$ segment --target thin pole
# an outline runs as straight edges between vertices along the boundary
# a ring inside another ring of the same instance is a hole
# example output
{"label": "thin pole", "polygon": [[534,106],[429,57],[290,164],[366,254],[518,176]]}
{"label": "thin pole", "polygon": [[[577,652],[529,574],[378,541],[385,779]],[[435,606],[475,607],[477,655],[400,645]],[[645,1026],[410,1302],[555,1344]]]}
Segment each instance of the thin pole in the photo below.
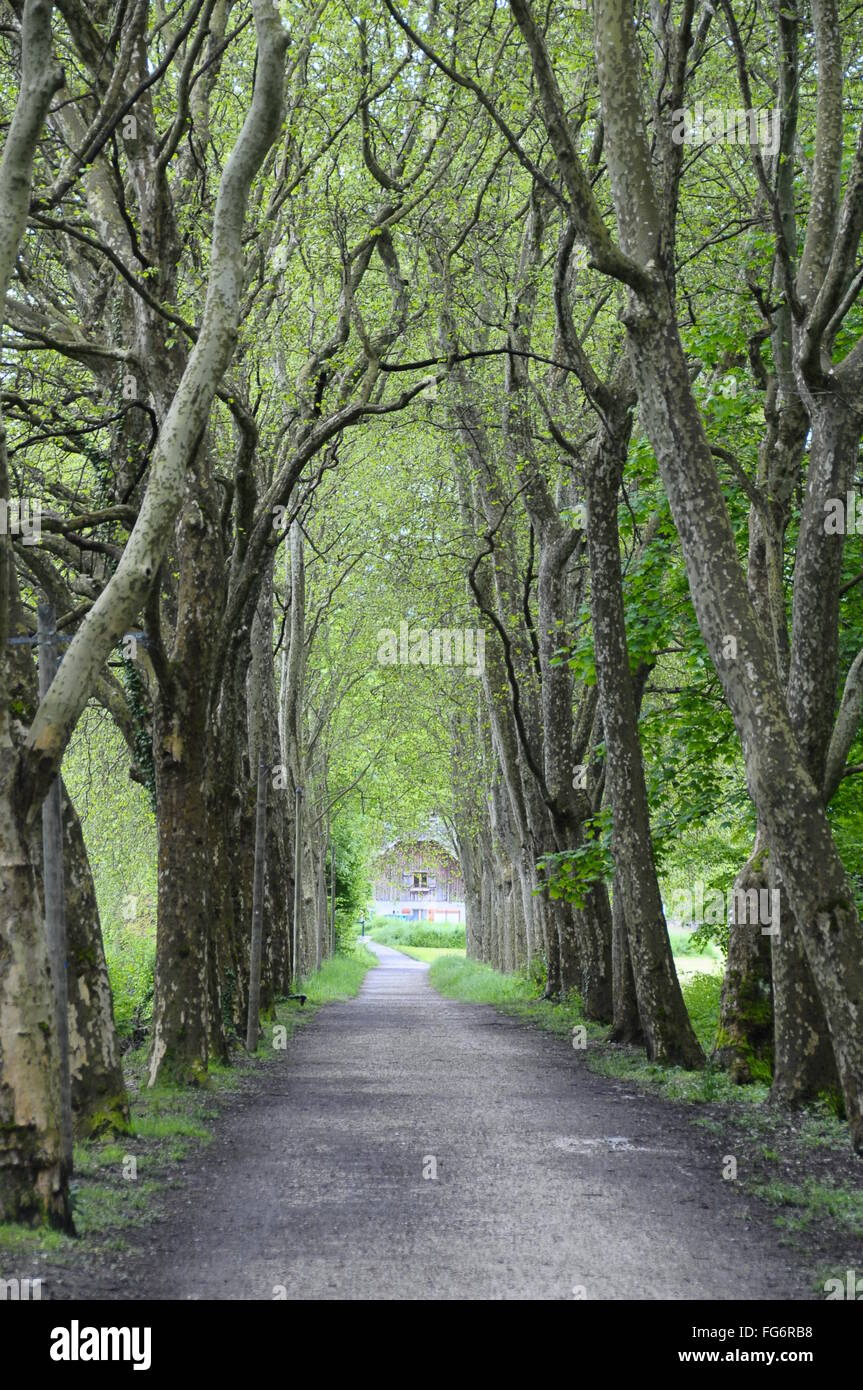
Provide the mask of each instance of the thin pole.
{"label": "thin pole", "polygon": [[[55,1001],[55,1024],[58,1036],[61,1144],[63,1166],[69,1176],[73,1167],[73,1134],[69,1049],[67,957],[62,822],[61,784],[59,775],[54,779],[42,805],[43,867],[46,936]],[[57,634],[53,605],[38,605],[38,679],[40,701],[47,694],[57,669]]]}
{"label": "thin pole", "polygon": [[254,1053],[258,1044],[261,976],[262,932],[267,806],[267,764],[263,746],[259,752],[258,770],[252,919],[249,998],[246,1047],[249,1053]]}
{"label": "thin pole", "polygon": [[336,945],[335,932],[335,900],[336,888],[335,865],[335,844],[331,841],[331,873],[330,877],[331,885],[330,918],[330,942],[331,946],[330,953],[334,958]]}
{"label": "thin pole", "polygon": [[302,806],[303,790],[301,786],[296,787],[295,815],[294,895],[293,920],[292,969],[293,989],[296,993],[299,979],[298,964],[298,929],[300,906],[302,895]]}

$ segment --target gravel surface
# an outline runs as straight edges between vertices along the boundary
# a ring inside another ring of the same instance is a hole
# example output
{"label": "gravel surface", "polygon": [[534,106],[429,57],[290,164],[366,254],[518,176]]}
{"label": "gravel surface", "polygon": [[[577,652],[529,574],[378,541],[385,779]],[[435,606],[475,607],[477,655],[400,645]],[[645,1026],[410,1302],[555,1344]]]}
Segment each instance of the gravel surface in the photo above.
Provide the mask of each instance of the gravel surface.
{"label": "gravel surface", "polygon": [[65,1275],[51,1297],[206,1299],[651,1299],[812,1298],[812,1286],[764,1208],[722,1179],[722,1143],[694,1127],[681,1108],[589,1072],[581,1055],[559,1040],[487,1007],[444,1000],[428,984],[428,966],[370,941],[380,960],[355,1000],[328,1006],[295,1035],[282,1059],[217,1122],[215,1141],[184,1165],[182,1186],[165,1193],[163,1219],[133,1234],[133,1249],[111,1266]]}

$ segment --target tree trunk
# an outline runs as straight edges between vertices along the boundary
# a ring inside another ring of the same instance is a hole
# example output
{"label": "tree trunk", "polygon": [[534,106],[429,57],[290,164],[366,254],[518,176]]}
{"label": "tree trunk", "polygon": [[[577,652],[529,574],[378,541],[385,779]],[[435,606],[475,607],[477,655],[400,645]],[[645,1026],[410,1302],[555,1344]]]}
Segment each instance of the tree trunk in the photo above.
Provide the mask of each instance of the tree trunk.
{"label": "tree trunk", "polygon": [[[768,383],[765,399],[766,433],[759,449],[757,480],[767,511],[753,505],[750,510],[747,585],[752,603],[772,641],[776,668],[782,685],[787,684],[790,654],[784,574],[785,536],[790,516],[792,495],[800,470],[810,422],[791,379],[789,309],[780,310],[772,341],[778,372]],[[721,1000],[716,1057],[736,1082],[747,1083],[765,1066],[773,1066],[773,994],[770,940],[731,919],[729,923],[729,947]],[[767,888],[768,878],[763,866],[767,840],[759,825],[752,854],[735,880],[733,892]]]}
{"label": "tree trunk", "polygon": [[158,803],[158,910],[157,947],[149,1083],[206,1084],[209,1050],[210,963],[209,959],[210,907],[208,885],[211,873],[211,850],[204,785],[203,741],[206,731],[160,701],[157,711],[155,739]]}
{"label": "tree trunk", "polygon": [[628,934],[623,903],[623,893],[618,874],[615,870],[613,893],[613,1022],[610,1037],[612,1041],[637,1045],[645,1043],[639,1016],[635,979],[630,956]]}
{"label": "tree trunk", "polygon": [[[818,788],[824,788],[828,750],[834,725],[839,668],[839,604],[845,533],[825,534],[826,503],[832,499],[844,499],[852,486],[861,435],[860,411],[833,387],[808,396],[812,427],[805,501],[795,554],[791,655],[787,694],[789,714],[805,766]],[[780,888],[783,910],[780,936],[772,940],[775,1049],[772,1100],[796,1105],[838,1089],[839,1080],[824,1009],[791,904],[792,894]]]}
{"label": "tree trunk", "polygon": [[[70,1075],[74,1131],[79,1138],[128,1130],[129,1106],[123,1074],[95,890],[79,818],[61,782],[66,933]],[[38,681],[29,648],[20,648],[8,661],[7,676],[13,704],[23,721],[31,721],[38,704]],[[40,821],[33,821],[28,830],[29,857],[36,874],[40,901],[42,896],[42,834]],[[13,609],[18,630],[24,631],[23,613],[14,584]]]}
{"label": "tree trunk", "polygon": [[[757,924],[739,920],[733,911],[729,924],[729,946],[721,996],[719,1025],[714,1055],[735,1082],[742,1084],[766,1079],[773,1067],[773,1009],[770,954],[771,938],[763,934]],[[743,900],[737,896],[753,890],[759,893],[769,887],[766,840],[759,827],[752,855],[734,880],[732,903]],[[785,930],[784,913],[780,929]]]}
{"label": "tree trunk", "polygon": [[[771,949],[774,1010],[773,1069],[771,1101],[782,1104],[799,1105],[827,1093],[835,1095],[839,1088],[836,1061],[824,1010],[805,951],[801,935],[788,904],[789,894],[784,890],[777,866],[771,866],[770,886],[778,890],[782,904],[780,935],[769,938]],[[758,933],[758,926],[749,926],[749,932]]]}
{"label": "tree trunk", "polygon": [[[594,451],[588,477],[588,540],[591,574],[591,608],[596,668],[606,745],[606,772],[613,816],[613,856],[638,1004],[638,1014],[649,1059],[696,1068],[703,1064],[703,1054],[687,1012],[673,960],[654,861],[647,794],[625,624],[617,515],[617,496],[630,428],[626,408],[619,410],[618,440],[602,436]],[[619,947],[618,981],[625,987],[626,976]]]}
{"label": "tree trunk", "polygon": [[63,788],[63,829],[67,940],[70,1067],[73,1117],[76,1136],[84,1138],[128,1132],[129,1106],[113,1012],[113,1001],[105,957],[94,885],[78,816]]}
{"label": "tree trunk", "polygon": [[61,1159],[59,1064],[53,992],[45,940],[39,877],[29,851],[28,836],[13,794],[18,757],[10,736],[7,713],[0,707],[0,963],[0,1222],[44,1222],[63,1229],[72,1230],[68,1198],[68,1177]]}

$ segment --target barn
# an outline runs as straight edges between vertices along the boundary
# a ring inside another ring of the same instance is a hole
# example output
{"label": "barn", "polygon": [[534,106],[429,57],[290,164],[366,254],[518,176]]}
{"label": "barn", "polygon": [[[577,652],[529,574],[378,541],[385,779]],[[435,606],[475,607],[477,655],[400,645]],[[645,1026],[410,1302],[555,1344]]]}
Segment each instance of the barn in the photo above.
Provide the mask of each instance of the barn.
{"label": "barn", "polygon": [[465,923],[464,887],[458,861],[444,841],[431,834],[395,840],[384,847],[377,856],[374,873],[374,912],[376,916],[384,915],[395,916],[414,921]]}

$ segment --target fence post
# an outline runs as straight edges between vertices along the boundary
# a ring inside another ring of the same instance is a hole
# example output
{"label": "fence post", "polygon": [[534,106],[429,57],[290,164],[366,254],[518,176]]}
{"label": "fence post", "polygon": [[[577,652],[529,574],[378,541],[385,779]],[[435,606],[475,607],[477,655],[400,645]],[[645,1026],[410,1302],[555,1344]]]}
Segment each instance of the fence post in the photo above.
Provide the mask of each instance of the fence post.
{"label": "fence post", "polygon": [[294,893],[292,935],[292,991],[297,992],[299,979],[298,964],[298,947],[299,937],[298,928],[300,908],[302,897],[302,810],[303,787],[296,786],[295,813]]}
{"label": "fence post", "polygon": [[[42,805],[43,869],[46,937],[55,998],[55,1022],[58,1035],[61,1137],[63,1163],[67,1175],[71,1175],[73,1164],[73,1141],[68,1020],[68,994],[61,786],[59,775],[54,779]],[[40,701],[46,695],[57,669],[57,633],[53,605],[38,605],[38,676]]]}
{"label": "fence post", "polygon": [[246,1045],[248,1053],[255,1053],[258,1043],[261,975],[264,875],[266,851],[267,787],[267,764],[263,746],[259,752],[257,786],[256,824],[255,839],[249,995]]}

